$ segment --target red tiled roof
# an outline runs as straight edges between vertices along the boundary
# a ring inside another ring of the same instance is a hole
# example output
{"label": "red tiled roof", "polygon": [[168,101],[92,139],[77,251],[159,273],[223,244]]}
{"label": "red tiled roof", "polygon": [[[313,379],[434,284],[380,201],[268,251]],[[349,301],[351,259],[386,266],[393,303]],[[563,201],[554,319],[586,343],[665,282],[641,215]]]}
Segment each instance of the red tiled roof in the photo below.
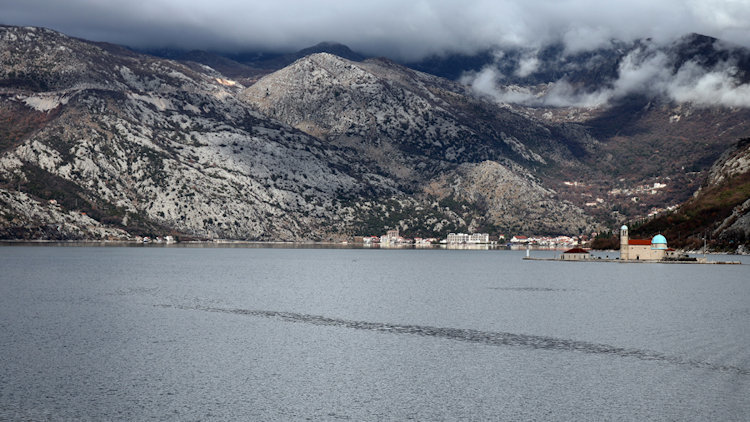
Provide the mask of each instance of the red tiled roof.
{"label": "red tiled roof", "polygon": [[651,244],[651,240],[647,239],[629,239],[628,244],[631,245],[643,245],[650,246]]}
{"label": "red tiled roof", "polygon": [[581,248],[574,248],[563,252],[567,254],[568,253],[572,254],[577,253],[589,253],[589,252]]}

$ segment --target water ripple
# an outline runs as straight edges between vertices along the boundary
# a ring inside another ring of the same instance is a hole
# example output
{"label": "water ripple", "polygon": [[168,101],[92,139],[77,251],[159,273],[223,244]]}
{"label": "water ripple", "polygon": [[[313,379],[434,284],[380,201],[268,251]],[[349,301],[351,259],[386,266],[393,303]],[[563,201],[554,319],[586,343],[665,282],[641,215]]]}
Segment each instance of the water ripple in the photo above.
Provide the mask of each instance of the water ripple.
{"label": "water ripple", "polygon": [[750,375],[750,369],[728,365],[724,365],[672,356],[655,351],[620,347],[604,344],[542,336],[497,332],[482,331],[478,330],[417,325],[406,325],[350,320],[289,312],[222,308],[202,306],[188,306],[163,304],[158,307],[232,314],[275,319],[287,322],[323,326],[341,327],[359,330],[439,338],[472,343],[546,350],[567,351],[595,354],[604,354],[650,361],[657,361],[678,365],[731,373],[739,375]]}

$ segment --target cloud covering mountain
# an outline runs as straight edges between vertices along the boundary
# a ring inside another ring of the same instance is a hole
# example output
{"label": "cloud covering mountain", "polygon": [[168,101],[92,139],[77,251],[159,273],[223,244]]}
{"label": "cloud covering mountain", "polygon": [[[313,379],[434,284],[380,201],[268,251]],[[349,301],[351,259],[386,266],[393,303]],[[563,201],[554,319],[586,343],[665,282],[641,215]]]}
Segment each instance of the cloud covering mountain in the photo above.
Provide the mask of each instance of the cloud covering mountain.
{"label": "cloud covering mountain", "polygon": [[301,1],[285,0],[270,1],[198,0],[135,0],[128,2],[93,0],[69,0],[62,2],[47,0],[3,0],[0,4],[0,21],[5,24],[45,26],[75,36],[141,47],[176,47],[227,50],[269,49],[294,50],[325,40],[342,42],[363,53],[413,61],[427,55],[448,52],[470,53],[495,46],[513,46],[536,47],[560,41],[572,52],[599,47],[613,39],[629,40],[646,37],[662,40],[670,40],[687,33],[701,33],[750,47],[750,9],[746,0],[635,0],[623,1],[571,0],[548,1],[540,0],[471,0],[462,2],[443,0],[418,1],[368,0],[345,2],[334,0]]}
{"label": "cloud covering mountain", "polygon": [[[460,80],[479,94],[501,103],[513,103],[536,107],[599,107],[632,95],[665,99],[679,103],[691,103],[700,107],[750,107],[750,87],[749,78],[750,50],[735,47],[705,36],[690,35],[670,45],[660,45],[650,41],[641,41],[627,47],[620,43],[609,48],[587,53],[583,55],[548,57],[548,51],[526,49],[520,53],[515,50],[514,57],[509,57],[502,51],[498,51],[494,62],[475,72],[466,72]],[[544,80],[550,68],[562,69],[562,75],[553,80]],[[688,58],[684,58],[688,49],[693,53],[700,51]],[[611,67],[617,68],[613,75],[606,74]],[[537,75],[536,84],[527,82]],[[616,53],[618,49],[626,51]]]}

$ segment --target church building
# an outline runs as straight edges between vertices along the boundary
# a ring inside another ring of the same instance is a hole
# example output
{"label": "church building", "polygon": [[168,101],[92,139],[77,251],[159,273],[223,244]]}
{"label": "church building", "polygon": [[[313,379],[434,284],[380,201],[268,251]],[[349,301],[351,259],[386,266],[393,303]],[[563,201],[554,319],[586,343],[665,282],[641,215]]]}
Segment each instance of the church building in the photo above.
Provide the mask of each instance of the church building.
{"label": "church building", "polygon": [[623,225],[620,230],[620,260],[661,260],[668,256],[671,256],[674,250],[667,247],[667,239],[659,233],[650,240],[646,239],[630,239],[627,226]]}

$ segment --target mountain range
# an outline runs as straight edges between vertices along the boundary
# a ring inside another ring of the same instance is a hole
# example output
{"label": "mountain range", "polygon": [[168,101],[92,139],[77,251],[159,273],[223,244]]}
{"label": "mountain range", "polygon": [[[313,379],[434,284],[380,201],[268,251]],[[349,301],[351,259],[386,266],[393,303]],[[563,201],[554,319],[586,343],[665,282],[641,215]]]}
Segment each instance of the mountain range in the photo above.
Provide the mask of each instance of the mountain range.
{"label": "mountain range", "polygon": [[[677,101],[666,92],[620,91],[623,63],[636,53],[667,59],[676,74],[688,64],[709,69],[731,62],[736,80],[748,80],[748,52],[741,48],[722,46],[719,41],[693,35],[665,47],[615,43],[611,49],[568,57],[556,46],[541,52],[512,51],[467,57],[433,58],[408,66],[383,58],[366,58],[336,43],[325,43],[291,55],[229,57],[209,52],[138,52],[119,46],[72,38],[47,29],[2,26],[0,35],[0,238],[89,239],[126,239],[138,235],[170,234],[187,238],[224,238],[258,240],[341,240],[397,227],[409,236],[442,236],[451,231],[488,231],[494,233],[587,233],[684,203],[704,183],[712,164],[750,132],[750,111],[747,107]],[[573,87],[572,98],[607,91],[607,104],[553,104],[547,99],[561,86]],[[496,76],[492,90],[482,89],[478,77],[489,72]],[[518,92],[535,101],[503,101],[503,94]],[[534,69],[518,72],[519,66],[532,60]]]}

